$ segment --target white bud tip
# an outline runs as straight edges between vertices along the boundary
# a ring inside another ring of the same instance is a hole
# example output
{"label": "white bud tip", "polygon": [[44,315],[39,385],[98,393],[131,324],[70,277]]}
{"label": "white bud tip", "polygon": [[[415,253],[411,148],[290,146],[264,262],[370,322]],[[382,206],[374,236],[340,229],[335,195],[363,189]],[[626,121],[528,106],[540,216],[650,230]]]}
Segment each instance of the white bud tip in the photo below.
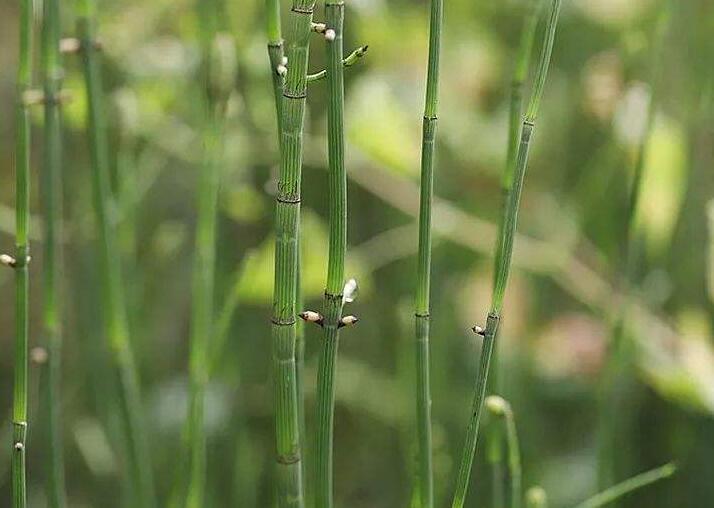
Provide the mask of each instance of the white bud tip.
{"label": "white bud tip", "polygon": [[79,51],[81,44],[80,40],[76,38],[66,38],[61,40],[59,46],[60,48],[60,52],[65,53],[73,53]]}
{"label": "white bud tip", "polygon": [[19,451],[24,449],[24,447],[23,443],[19,442],[17,442],[16,444],[15,442],[14,448]]}
{"label": "white bud tip", "polygon": [[5,266],[11,267],[15,266],[16,261],[13,257],[7,254],[0,254],[0,264],[1,264]]}
{"label": "white bud tip", "polygon": [[484,333],[484,329],[480,326],[477,325],[472,327],[472,331],[477,334],[479,335],[483,335]]}
{"label": "white bud tip", "polygon": [[357,323],[359,319],[356,316],[350,315],[343,317],[341,321],[344,326],[351,326]]}
{"label": "white bud tip", "polygon": [[336,37],[336,34],[334,30],[332,29],[327,29],[324,34],[325,39],[329,41],[334,41]]}
{"label": "white bud tip", "polygon": [[277,68],[277,74],[281,76],[285,76],[287,74],[288,70],[286,66],[284,65],[279,65]]}
{"label": "white bud tip", "polygon": [[30,352],[30,356],[32,361],[36,364],[40,365],[46,363],[48,359],[48,353],[46,349],[42,347],[34,347]]}
{"label": "white bud tip", "polygon": [[504,416],[509,409],[508,401],[499,396],[493,395],[486,398],[485,403],[488,410],[492,413],[498,416]]}
{"label": "white bud tip", "polygon": [[300,314],[300,318],[308,322],[319,322],[322,318],[322,317],[319,313],[312,311],[305,311],[301,313]]}
{"label": "white bud tip", "polygon": [[343,303],[352,303],[355,299],[357,295],[358,291],[358,286],[357,282],[354,278],[350,278],[345,284],[343,288]]}
{"label": "white bud tip", "polygon": [[281,60],[281,65],[283,66],[287,66],[288,62],[288,60],[287,56],[283,56]]}
{"label": "white bud tip", "polygon": [[542,487],[536,486],[528,489],[526,493],[526,498],[529,504],[540,506],[544,505],[547,500],[547,496],[545,491]]}

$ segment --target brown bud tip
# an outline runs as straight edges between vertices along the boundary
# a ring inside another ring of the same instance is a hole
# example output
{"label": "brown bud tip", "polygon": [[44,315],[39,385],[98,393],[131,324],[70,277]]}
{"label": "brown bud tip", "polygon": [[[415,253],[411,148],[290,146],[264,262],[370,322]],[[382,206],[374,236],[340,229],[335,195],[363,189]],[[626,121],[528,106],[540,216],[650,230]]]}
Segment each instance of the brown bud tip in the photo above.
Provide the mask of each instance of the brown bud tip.
{"label": "brown bud tip", "polygon": [[485,332],[483,328],[480,326],[477,325],[472,327],[472,330],[475,334],[483,336]]}
{"label": "brown bud tip", "polygon": [[307,310],[309,311],[304,311],[299,314],[300,318],[307,322],[310,322],[317,323],[321,322],[323,318],[322,317],[319,313],[312,311]]}

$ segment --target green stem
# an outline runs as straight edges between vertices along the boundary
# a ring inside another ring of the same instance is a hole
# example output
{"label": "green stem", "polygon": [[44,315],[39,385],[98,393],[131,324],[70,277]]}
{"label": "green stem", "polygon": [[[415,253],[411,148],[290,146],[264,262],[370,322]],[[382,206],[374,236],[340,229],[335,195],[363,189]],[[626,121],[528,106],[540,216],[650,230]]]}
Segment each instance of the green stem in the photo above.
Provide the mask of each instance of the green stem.
{"label": "green stem", "polygon": [[[345,68],[348,68],[356,64],[358,60],[364,56],[368,50],[368,46],[361,46],[351,52],[348,56],[342,59],[342,63]],[[307,79],[310,83],[324,79],[327,75],[327,71],[328,70],[324,69],[316,73],[308,74]]]}
{"label": "green stem", "polygon": [[44,254],[44,294],[43,325],[47,338],[48,359],[44,390],[46,399],[49,444],[48,451],[48,476],[47,487],[48,503],[51,508],[62,508],[66,506],[61,421],[61,404],[60,399],[62,334],[61,319],[61,258],[62,188],[62,152],[60,94],[63,72],[59,50],[60,13],[58,0],[45,0],[43,4],[42,57],[44,81],[44,168],[42,175],[45,229]]}
{"label": "green stem", "polygon": [[609,504],[621,498],[630,493],[672,476],[676,471],[676,466],[670,463],[660,467],[640,474],[611,487],[600,493],[577,505],[575,508],[598,508]]}
{"label": "green stem", "polygon": [[98,256],[102,289],[101,293],[105,333],[118,375],[120,407],[127,446],[126,459],[129,479],[135,500],[133,505],[143,508],[153,508],[155,504],[153,477],[146,434],[147,428],[144,423],[139,379],[131,347],[122,283],[121,267],[116,244],[116,225],[112,215],[114,209],[110,188],[108,154],[104,108],[102,77],[97,52],[95,22],[95,6],[93,0],[81,0],[78,21],[78,30],[81,42],[88,111],[87,121],[92,173],[93,204],[99,237],[98,246]]}
{"label": "green stem", "polygon": [[490,396],[486,399],[485,403],[491,414],[503,420],[505,429],[508,457],[508,468],[511,488],[510,503],[511,508],[521,508],[522,484],[522,472],[519,443],[514,414],[511,406],[506,400],[499,396]]}
{"label": "green stem", "polygon": [[471,415],[469,420],[452,508],[461,508],[464,504],[478,439],[479,426],[491,359],[511,264],[513,246],[521,195],[528,158],[531,138],[549,68],[561,4],[561,0],[552,0],[545,36],[532,93],[522,127],[511,192],[508,197],[503,218],[503,227],[497,244],[496,257],[497,262],[491,306],[485,330],[479,369],[476,380]]}
{"label": "green stem", "polygon": [[298,275],[298,248],[301,174],[303,155],[303,128],[307,87],[307,70],[312,19],[315,0],[294,0],[291,15],[291,35],[287,51],[289,64],[278,106],[280,110],[280,151],[281,159],[276,208],[276,227],[275,278],[272,325],[277,466],[277,502],[279,507],[300,507],[304,505],[299,423],[299,403],[296,361],[296,341],[297,337],[296,314]]}
{"label": "green stem", "polygon": [[418,260],[415,306],[416,398],[417,448],[418,465],[417,480],[421,508],[432,508],[434,503],[433,482],[431,408],[429,359],[430,297],[431,254],[432,246],[432,213],[435,147],[438,118],[438,102],[441,36],[443,16],[443,0],[431,0],[426,92],[422,138]]}
{"label": "green stem", "polygon": [[284,66],[285,53],[282,35],[280,11],[280,0],[265,0],[266,30],[268,42],[268,51],[270,66],[270,70],[274,94],[278,132],[280,132],[280,124],[282,115],[281,111],[282,107],[283,85],[284,81],[279,69]]}
{"label": "green stem", "polygon": [[27,389],[28,377],[28,310],[29,302],[28,293],[29,233],[30,154],[30,121],[28,108],[23,96],[31,88],[32,68],[32,34],[33,4],[32,0],[22,0],[20,4],[19,35],[19,60],[17,77],[16,142],[15,167],[16,177],[16,246],[14,266],[16,279],[16,325],[13,406],[12,492],[13,508],[25,508],[27,503],[26,486],[26,449],[28,393]]}
{"label": "green stem", "polygon": [[333,504],[333,444],[335,392],[335,375],[339,338],[339,325],[342,318],[347,228],[347,181],[344,158],[344,68],[342,64],[343,42],[344,1],[327,1],[325,7],[327,33],[334,30],[334,38],[326,43],[328,103],[328,134],[329,238],[328,268],[323,311],[323,327],[324,333],[322,349],[318,367],[317,392],[317,422],[315,508],[331,508]]}

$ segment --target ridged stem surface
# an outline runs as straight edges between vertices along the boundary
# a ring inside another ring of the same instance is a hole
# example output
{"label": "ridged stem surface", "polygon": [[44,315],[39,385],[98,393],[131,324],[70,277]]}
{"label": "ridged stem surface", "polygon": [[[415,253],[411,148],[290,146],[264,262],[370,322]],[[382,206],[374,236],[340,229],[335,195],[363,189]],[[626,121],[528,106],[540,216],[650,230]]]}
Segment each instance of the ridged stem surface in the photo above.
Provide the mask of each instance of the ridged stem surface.
{"label": "ridged stem surface", "polygon": [[430,315],[430,294],[432,231],[432,209],[434,178],[434,166],[436,133],[438,118],[438,105],[441,35],[443,15],[443,0],[432,0],[430,12],[428,64],[422,140],[418,257],[417,280],[415,303],[416,400],[417,457],[418,463],[416,482],[421,508],[432,508],[434,503],[433,484],[431,408],[429,361],[430,357],[429,345]]}
{"label": "ridged stem surface", "polygon": [[282,35],[280,11],[280,0],[265,0],[266,31],[268,42],[268,52],[270,67],[270,71],[275,101],[276,115],[278,126],[278,131],[280,133],[281,111],[283,88],[283,76],[279,73],[279,69],[283,64],[285,53]]}
{"label": "ridged stem surface", "polygon": [[275,275],[272,325],[277,467],[277,503],[279,507],[300,507],[304,505],[299,422],[300,415],[296,361],[296,338],[297,330],[296,315],[298,276],[298,248],[301,174],[303,155],[303,128],[307,90],[307,69],[314,0],[294,0],[291,12],[289,42],[287,47],[288,67],[279,104],[280,153],[281,159],[276,205],[276,226]]}
{"label": "ridged stem surface", "polygon": [[347,230],[346,226],[347,212],[347,182],[344,158],[344,71],[342,63],[343,39],[344,1],[328,1],[325,5],[327,30],[334,30],[335,39],[326,41],[326,60],[328,99],[328,161],[329,243],[328,266],[323,313],[323,328],[324,334],[318,368],[317,389],[317,424],[315,508],[331,508],[333,504],[333,447],[335,392],[335,375],[339,338],[339,326],[342,315]]}
{"label": "ridged stem surface", "polygon": [[511,192],[507,201],[500,235],[496,248],[496,256],[497,261],[491,307],[483,337],[480,364],[476,379],[472,409],[466,434],[466,442],[463,449],[452,508],[462,508],[465,500],[478,439],[479,427],[492,355],[502,308],[503,300],[510,270],[520,200],[528,158],[531,139],[550,63],[561,4],[561,0],[552,0],[542,49],[535,80],[527,111],[522,125]]}
{"label": "ridged stem surface", "polygon": [[123,289],[119,252],[116,245],[116,227],[115,206],[110,188],[106,126],[105,122],[102,78],[96,41],[95,18],[95,7],[92,0],[81,0],[78,21],[78,29],[81,42],[88,111],[87,123],[91,163],[93,204],[98,234],[98,257],[101,285],[102,313],[105,335],[108,341],[119,381],[119,400],[126,446],[125,454],[127,474],[133,496],[133,505],[142,508],[153,508],[155,504],[153,477],[144,421],[138,374],[131,348]]}
{"label": "ridged stem surface", "polygon": [[42,56],[44,87],[44,165],[42,173],[42,191],[45,229],[44,242],[43,326],[46,339],[48,358],[43,379],[46,413],[46,425],[48,440],[47,469],[47,495],[49,508],[62,508],[66,507],[61,416],[61,388],[62,312],[61,304],[62,296],[61,288],[62,254],[61,228],[62,220],[62,142],[60,96],[63,74],[59,49],[60,23],[59,0],[45,0],[43,4],[42,47]]}
{"label": "ridged stem surface", "polygon": [[16,181],[15,198],[16,216],[15,263],[14,267],[16,283],[15,334],[15,359],[12,419],[13,423],[13,445],[11,458],[12,480],[12,508],[25,508],[27,503],[26,480],[26,445],[28,406],[28,317],[29,297],[28,293],[29,235],[30,154],[30,120],[28,108],[23,96],[31,88],[32,72],[32,36],[33,4],[32,0],[21,0],[19,22],[19,51],[16,100],[16,122],[15,171]]}

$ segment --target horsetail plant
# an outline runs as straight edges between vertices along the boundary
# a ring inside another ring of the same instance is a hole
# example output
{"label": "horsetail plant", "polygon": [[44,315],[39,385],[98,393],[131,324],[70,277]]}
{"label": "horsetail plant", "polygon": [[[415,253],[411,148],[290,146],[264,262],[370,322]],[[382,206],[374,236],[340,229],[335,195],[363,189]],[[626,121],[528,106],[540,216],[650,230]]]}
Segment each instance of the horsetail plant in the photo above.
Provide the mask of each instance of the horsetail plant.
{"label": "horsetail plant", "polygon": [[[297,327],[296,316],[298,285],[298,248],[301,174],[303,154],[303,128],[307,88],[307,69],[309,53],[309,44],[315,0],[294,0],[291,12],[290,38],[286,54],[289,65],[286,70],[284,63],[273,71],[284,77],[281,96],[276,103],[279,117],[278,124],[280,135],[280,172],[276,200],[276,226],[275,275],[272,324],[273,356],[273,371],[275,387],[275,413],[277,465],[277,503],[279,507],[304,507],[302,464],[299,425],[299,401],[297,387],[296,350]],[[269,16],[278,16],[277,7],[269,6]],[[269,38],[280,37],[275,28]],[[274,19],[268,26],[279,26]]]}
{"label": "horsetail plant", "polygon": [[16,135],[15,170],[16,174],[16,207],[15,256],[3,255],[0,261],[14,269],[16,281],[16,310],[15,363],[12,419],[13,425],[13,446],[11,458],[12,478],[12,498],[13,508],[25,508],[27,503],[26,482],[26,445],[28,406],[28,322],[29,301],[28,268],[30,259],[29,236],[30,152],[30,130],[29,103],[27,95],[30,91],[32,76],[32,40],[33,0],[20,0],[19,55],[17,78]]}
{"label": "horsetail plant", "polygon": [[344,157],[344,89],[343,42],[344,2],[329,0],[325,4],[326,28],[324,34],[326,42],[326,74],[328,94],[327,119],[328,136],[329,242],[327,279],[321,323],[324,333],[318,368],[317,387],[317,423],[315,501],[315,508],[333,508],[333,450],[335,387],[335,375],[340,329],[343,324],[350,324],[342,316],[345,294],[345,264],[347,229],[347,181]]}
{"label": "horsetail plant", "polygon": [[46,404],[47,433],[49,441],[48,458],[47,496],[50,508],[63,508],[67,505],[64,487],[64,473],[62,435],[60,419],[61,404],[60,395],[62,336],[61,282],[62,258],[61,251],[62,195],[62,168],[61,91],[63,71],[59,48],[60,38],[60,15],[59,0],[44,0],[42,24],[42,56],[44,87],[44,165],[42,173],[42,190],[44,205],[44,285],[43,326],[47,339],[48,360],[43,381]]}
{"label": "horsetail plant", "polygon": [[483,337],[483,342],[473,398],[472,408],[468,426],[452,504],[452,508],[462,508],[464,504],[477,444],[480,420],[486,389],[491,358],[499,324],[505,291],[509,275],[519,206],[531,140],[549,67],[562,0],[552,0],[543,46],[529,103],[522,125],[511,192],[508,197],[503,220],[503,225],[496,249],[497,264],[491,305],[485,328],[474,326],[474,332]]}
{"label": "horsetail plant", "polygon": [[199,19],[202,61],[200,75],[203,125],[201,134],[202,148],[202,160],[198,196],[198,211],[195,240],[189,370],[190,383],[189,408],[187,422],[188,470],[187,492],[184,503],[187,508],[198,508],[204,506],[206,482],[206,435],[204,425],[205,403],[205,393],[210,375],[210,356],[211,346],[214,341],[214,301],[217,209],[224,140],[224,121],[228,98],[232,89],[235,64],[232,39],[219,32],[220,20],[225,18],[222,11],[223,3],[219,0],[213,0],[207,4],[203,0],[196,5]]}
{"label": "horsetail plant", "polygon": [[508,465],[510,484],[510,508],[521,508],[522,484],[522,473],[519,442],[513,411],[510,404],[500,396],[493,395],[486,398],[485,405],[489,412],[495,417],[503,421],[505,428],[506,441],[507,445]]}
{"label": "horsetail plant", "polygon": [[433,508],[433,483],[431,408],[429,359],[430,295],[432,232],[432,209],[434,178],[434,166],[436,133],[438,118],[439,71],[443,10],[443,0],[431,0],[426,91],[422,138],[418,260],[415,306],[416,397],[417,448],[418,452],[417,489],[421,508]]}
{"label": "horsetail plant", "polygon": [[77,49],[82,55],[88,110],[87,124],[92,172],[93,207],[99,236],[98,249],[104,329],[119,381],[120,405],[126,449],[126,464],[135,507],[154,508],[155,500],[152,472],[142,408],[139,379],[131,347],[125,302],[123,294],[121,268],[116,241],[114,218],[112,214],[114,207],[109,178],[109,167],[102,79],[98,52],[101,48],[96,39],[96,8],[93,0],[82,0],[79,4],[78,21],[79,43]]}

